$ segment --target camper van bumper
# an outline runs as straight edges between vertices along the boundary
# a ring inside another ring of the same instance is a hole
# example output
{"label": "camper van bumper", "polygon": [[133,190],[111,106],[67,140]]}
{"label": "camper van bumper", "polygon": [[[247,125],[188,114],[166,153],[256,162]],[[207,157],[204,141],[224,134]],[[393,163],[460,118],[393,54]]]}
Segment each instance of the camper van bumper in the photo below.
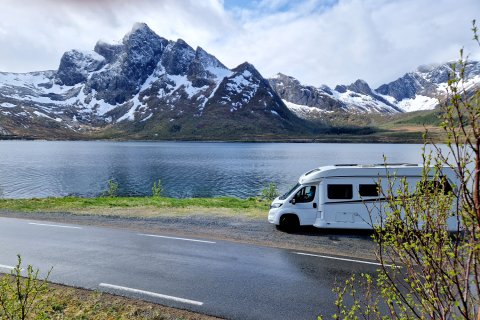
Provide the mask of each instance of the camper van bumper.
{"label": "camper van bumper", "polygon": [[274,224],[278,224],[277,213],[280,210],[276,209],[270,209],[268,216],[268,222]]}

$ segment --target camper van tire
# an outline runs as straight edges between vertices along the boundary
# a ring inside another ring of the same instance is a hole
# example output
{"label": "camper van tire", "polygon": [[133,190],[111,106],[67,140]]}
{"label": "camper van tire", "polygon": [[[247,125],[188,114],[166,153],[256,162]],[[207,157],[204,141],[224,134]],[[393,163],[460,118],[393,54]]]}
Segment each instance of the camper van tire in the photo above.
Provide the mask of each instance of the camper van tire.
{"label": "camper van tire", "polygon": [[280,217],[279,224],[277,227],[280,231],[281,230],[288,232],[293,232],[297,231],[300,225],[298,217],[294,214],[285,214]]}

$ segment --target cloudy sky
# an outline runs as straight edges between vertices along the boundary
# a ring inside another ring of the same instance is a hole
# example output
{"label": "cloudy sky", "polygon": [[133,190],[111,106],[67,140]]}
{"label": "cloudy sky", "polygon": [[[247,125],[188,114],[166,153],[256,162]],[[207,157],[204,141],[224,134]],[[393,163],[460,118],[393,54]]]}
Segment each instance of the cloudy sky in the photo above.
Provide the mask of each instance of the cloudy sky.
{"label": "cloudy sky", "polygon": [[158,34],[170,40],[183,39],[193,47],[200,46],[231,68],[245,61],[253,63],[265,77],[269,77],[281,72],[295,77],[305,84],[322,85],[348,84],[359,78],[366,80],[374,87],[393,80],[422,64],[443,62],[458,58],[459,49],[463,47],[475,59],[480,59],[480,50],[472,40],[471,21],[480,18],[480,0],[257,0],[11,0],[0,0],[0,71],[23,72],[57,68],[63,52],[72,49],[91,50],[99,39],[109,42],[119,42],[135,22],[145,22]]}

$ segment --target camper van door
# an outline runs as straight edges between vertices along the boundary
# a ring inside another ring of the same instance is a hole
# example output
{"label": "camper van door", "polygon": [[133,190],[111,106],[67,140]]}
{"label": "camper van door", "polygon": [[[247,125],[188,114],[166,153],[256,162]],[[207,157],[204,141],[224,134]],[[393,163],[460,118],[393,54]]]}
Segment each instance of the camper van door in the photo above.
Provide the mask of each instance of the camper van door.
{"label": "camper van door", "polygon": [[295,207],[295,211],[299,218],[301,225],[312,225],[315,221],[318,209],[318,185],[305,185],[300,189],[296,192],[295,196],[291,200]]}

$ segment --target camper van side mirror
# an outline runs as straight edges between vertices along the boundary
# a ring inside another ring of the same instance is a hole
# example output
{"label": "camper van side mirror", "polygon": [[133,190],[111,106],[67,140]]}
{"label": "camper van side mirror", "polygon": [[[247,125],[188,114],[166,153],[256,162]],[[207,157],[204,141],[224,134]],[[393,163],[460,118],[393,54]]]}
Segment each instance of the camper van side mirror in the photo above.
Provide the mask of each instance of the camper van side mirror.
{"label": "camper van side mirror", "polygon": [[292,198],[289,202],[293,204],[294,206],[296,202],[295,198]]}

